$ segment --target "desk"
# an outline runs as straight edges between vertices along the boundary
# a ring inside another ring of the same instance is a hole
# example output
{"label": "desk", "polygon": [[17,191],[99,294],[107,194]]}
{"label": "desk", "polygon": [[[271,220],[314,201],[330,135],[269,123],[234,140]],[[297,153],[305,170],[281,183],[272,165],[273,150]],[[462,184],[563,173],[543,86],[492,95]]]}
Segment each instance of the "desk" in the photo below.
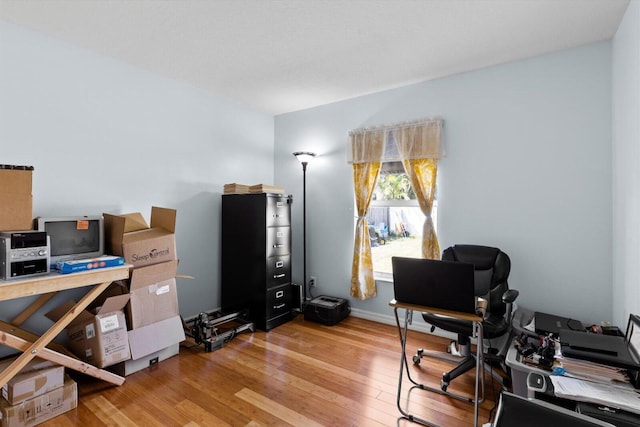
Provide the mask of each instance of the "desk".
{"label": "desk", "polygon": [[[640,414],[614,409],[603,409],[604,404],[592,404],[566,398],[556,397],[553,385],[549,377],[550,371],[542,369],[523,363],[522,358],[518,353],[514,345],[511,346],[506,356],[506,363],[511,371],[513,393],[525,398],[534,398],[568,409],[573,410],[610,423],[616,426],[621,427],[637,426],[640,425]],[[534,392],[530,392],[527,385],[527,381],[529,374],[537,374],[545,378],[546,386],[546,391],[542,392],[538,391]]]}
{"label": "desk", "polygon": [[[81,361],[59,346],[50,342],[81,313],[114,281],[128,278],[130,265],[120,266],[62,275],[56,272],[45,275],[16,280],[0,281],[0,301],[36,295],[41,295],[14,319],[10,323],[0,322],[0,343],[23,352],[13,363],[0,373],[0,387],[2,387],[12,378],[31,360],[36,356],[119,386],[124,383],[124,378]],[[19,327],[58,292],[93,285],[89,292],[45,332],[39,337]]]}
{"label": "desk", "polygon": [[[409,413],[405,411],[401,404],[401,395],[402,385],[405,369],[408,378],[414,386],[424,390],[446,395],[462,400],[474,403],[474,426],[478,426],[478,416],[479,394],[480,380],[484,385],[484,373],[482,356],[483,352],[483,348],[482,317],[474,314],[446,310],[437,308],[399,302],[394,299],[390,301],[389,305],[394,308],[394,312],[397,326],[399,333],[402,352],[401,354],[399,378],[397,396],[397,407],[403,417],[415,422],[428,426],[437,427],[436,425]],[[474,399],[467,398],[437,389],[417,382],[412,379],[406,357],[406,344],[408,332],[408,325],[411,323],[413,311],[437,314],[473,322],[476,327],[477,343],[476,350],[476,374]],[[398,309],[405,309],[405,314],[404,323],[402,326],[398,313]]]}

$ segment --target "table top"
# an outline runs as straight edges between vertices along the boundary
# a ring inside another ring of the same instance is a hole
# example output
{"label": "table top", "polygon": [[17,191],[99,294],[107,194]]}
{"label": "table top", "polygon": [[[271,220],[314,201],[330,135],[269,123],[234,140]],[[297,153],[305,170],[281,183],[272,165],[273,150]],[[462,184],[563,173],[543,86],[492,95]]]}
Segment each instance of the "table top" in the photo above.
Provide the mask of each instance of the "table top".
{"label": "table top", "polygon": [[478,315],[470,313],[460,312],[447,310],[434,307],[430,307],[406,303],[400,302],[394,299],[392,299],[389,304],[391,306],[395,308],[407,309],[410,310],[435,314],[441,315],[474,322],[482,322],[483,318]]}
{"label": "table top", "polygon": [[107,282],[111,282],[128,278],[131,265],[126,264],[122,266],[110,267],[67,274],[60,274],[57,270],[45,275],[31,276],[21,279],[0,280],[0,301],[2,301],[70,289]]}

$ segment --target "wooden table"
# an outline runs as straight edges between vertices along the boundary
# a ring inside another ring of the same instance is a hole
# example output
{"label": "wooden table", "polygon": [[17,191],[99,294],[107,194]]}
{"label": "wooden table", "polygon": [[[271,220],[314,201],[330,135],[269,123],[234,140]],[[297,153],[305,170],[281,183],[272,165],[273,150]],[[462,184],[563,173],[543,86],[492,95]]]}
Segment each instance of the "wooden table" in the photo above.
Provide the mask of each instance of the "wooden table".
{"label": "wooden table", "polygon": [[[14,280],[0,281],[0,301],[37,295],[41,295],[9,323],[0,321],[0,343],[23,352],[15,361],[0,373],[0,389],[36,356],[117,385],[124,384],[124,378],[81,361],[63,348],[51,341],[67,326],[114,281],[128,278],[131,265],[126,265],[62,275],[56,271],[46,275]],[[45,332],[39,336],[19,328],[22,324],[56,294],[61,291],[78,288],[86,286],[92,287],[87,294]]]}

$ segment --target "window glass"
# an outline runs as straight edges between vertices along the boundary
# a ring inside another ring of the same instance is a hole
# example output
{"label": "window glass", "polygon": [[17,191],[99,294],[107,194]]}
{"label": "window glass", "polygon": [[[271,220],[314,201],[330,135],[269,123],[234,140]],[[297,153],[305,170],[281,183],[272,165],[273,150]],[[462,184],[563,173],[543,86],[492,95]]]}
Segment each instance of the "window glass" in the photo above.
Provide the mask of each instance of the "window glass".
{"label": "window glass", "polygon": [[[391,256],[399,256],[421,258],[422,230],[425,219],[401,162],[386,162],[382,166],[377,184],[367,216],[374,272],[377,278],[392,279]],[[434,199],[432,214],[434,225],[437,231],[437,200]]]}

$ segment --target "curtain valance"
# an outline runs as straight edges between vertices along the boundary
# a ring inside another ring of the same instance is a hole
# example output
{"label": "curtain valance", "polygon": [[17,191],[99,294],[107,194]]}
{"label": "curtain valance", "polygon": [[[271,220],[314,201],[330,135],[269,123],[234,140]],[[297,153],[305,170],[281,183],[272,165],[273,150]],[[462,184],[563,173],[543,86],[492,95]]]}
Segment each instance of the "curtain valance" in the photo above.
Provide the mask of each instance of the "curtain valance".
{"label": "curtain valance", "polygon": [[439,159],[446,156],[444,144],[441,137],[443,123],[442,119],[436,118],[399,123],[392,125],[357,129],[349,132],[349,146],[347,151],[348,163],[357,163],[401,161],[403,159],[422,159],[426,158]]}

